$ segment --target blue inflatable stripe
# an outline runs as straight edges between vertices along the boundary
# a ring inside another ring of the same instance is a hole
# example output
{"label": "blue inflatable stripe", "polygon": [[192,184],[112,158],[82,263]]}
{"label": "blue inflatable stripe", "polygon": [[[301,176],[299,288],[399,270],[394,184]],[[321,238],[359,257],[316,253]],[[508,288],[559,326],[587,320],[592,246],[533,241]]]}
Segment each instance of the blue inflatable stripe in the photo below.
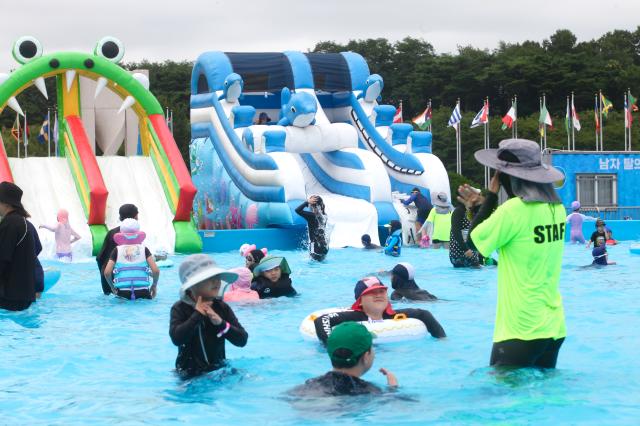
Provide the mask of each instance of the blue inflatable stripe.
{"label": "blue inflatable stripe", "polygon": [[353,153],[337,150],[338,151],[324,152],[323,156],[333,164],[337,166],[354,169],[361,170],[365,170],[365,167],[362,161],[358,155]]}
{"label": "blue inflatable stripe", "polygon": [[[248,164],[251,168],[259,170],[278,170],[277,165],[273,159],[267,155],[254,153],[248,150],[244,143],[240,139],[235,132],[226,116],[223,108],[214,93],[205,95],[191,95],[191,108],[198,108],[209,107],[213,106],[225,132],[233,147],[240,156],[244,162]],[[209,131],[214,133],[215,131],[210,123],[206,124],[211,127]],[[197,123],[192,125],[192,129],[197,126],[202,123]]]}
{"label": "blue inflatable stripe", "polygon": [[326,173],[310,154],[299,154],[317,180],[327,189],[333,193],[359,199],[370,201],[370,188],[366,186],[348,183],[339,181]]}
{"label": "blue inflatable stripe", "polygon": [[354,52],[341,52],[346,61],[348,65],[350,71],[351,77],[352,90],[362,90],[365,82],[368,77],[370,73],[368,66],[366,62],[362,56]]}
{"label": "blue inflatable stripe", "polygon": [[[363,128],[368,135],[370,140],[376,145],[372,148],[377,155],[382,154],[396,166],[392,167],[382,159],[388,167],[395,169],[400,172],[404,172],[408,170],[413,171],[407,173],[418,175],[425,171],[420,161],[413,155],[400,152],[395,149],[382,137],[371,123],[355,96],[352,92],[351,97],[352,114],[353,112],[358,122],[353,124],[357,127]],[[359,137],[363,136],[359,134]]]}
{"label": "blue inflatable stripe", "polygon": [[287,57],[291,66],[292,73],[293,73],[295,89],[314,89],[313,75],[310,63],[307,57],[303,53],[295,51],[286,51],[284,53]]}
{"label": "blue inflatable stripe", "polygon": [[428,188],[420,186],[420,185],[404,183],[399,181],[390,175],[389,175],[392,191],[397,191],[403,193],[410,194],[412,189],[417,186],[423,194],[430,194],[430,190]]}
{"label": "blue inflatable stripe", "polygon": [[223,89],[224,78],[234,71],[228,57],[223,52],[215,51],[211,52],[206,52],[200,55],[197,60],[192,71],[191,82],[191,94],[199,93],[198,86],[201,74],[205,77],[209,87],[210,92]]}
{"label": "blue inflatable stripe", "polygon": [[389,202],[374,202],[374,205],[377,211],[378,217],[378,225],[383,225],[388,223],[392,220],[400,220],[397,212],[393,206],[393,203]]}
{"label": "blue inflatable stripe", "polygon": [[211,141],[225,169],[234,183],[243,194],[253,201],[264,202],[285,202],[285,192],[283,187],[269,186],[258,186],[248,181],[236,168],[226,154],[219,139],[211,127],[208,137]]}

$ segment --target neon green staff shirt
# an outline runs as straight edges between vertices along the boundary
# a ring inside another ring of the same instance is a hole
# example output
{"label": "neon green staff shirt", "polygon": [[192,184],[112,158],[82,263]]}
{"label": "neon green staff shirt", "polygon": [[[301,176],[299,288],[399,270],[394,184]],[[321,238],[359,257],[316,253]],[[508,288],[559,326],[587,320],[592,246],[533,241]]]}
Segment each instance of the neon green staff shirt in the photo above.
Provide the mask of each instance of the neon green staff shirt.
{"label": "neon green staff shirt", "polygon": [[515,197],[502,204],[492,215],[473,230],[470,237],[481,254],[488,258],[497,248],[499,254],[498,267],[498,285],[497,306],[493,342],[499,342],[510,339],[530,340],[544,338],[558,339],[566,336],[566,328],[562,300],[559,290],[559,282],[564,245],[565,221],[565,211],[562,205],[537,202],[525,203],[519,198]]}
{"label": "neon green staff shirt", "polygon": [[433,207],[430,212],[425,222],[431,222],[433,225],[433,229],[432,240],[438,240],[446,242],[450,241],[451,219],[452,213],[440,214],[436,213],[436,209],[437,208]]}

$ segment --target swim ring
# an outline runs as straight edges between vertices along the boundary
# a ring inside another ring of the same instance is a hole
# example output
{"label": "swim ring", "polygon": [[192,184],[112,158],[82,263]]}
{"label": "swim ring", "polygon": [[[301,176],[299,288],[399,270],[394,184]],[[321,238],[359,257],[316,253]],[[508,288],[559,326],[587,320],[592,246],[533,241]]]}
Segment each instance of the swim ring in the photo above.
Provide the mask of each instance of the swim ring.
{"label": "swim ring", "polygon": [[636,254],[640,255],[640,244],[634,244],[630,246],[629,251],[632,254]]}
{"label": "swim ring", "polygon": [[52,288],[60,279],[61,273],[59,270],[52,268],[44,268],[44,292],[46,292]]}
{"label": "swim ring", "polygon": [[[376,335],[375,342],[380,343],[419,339],[424,337],[428,334],[426,327],[422,321],[412,318],[407,318],[402,314],[398,314],[396,319],[387,319],[381,322],[372,323],[365,321],[361,322],[369,331]],[[316,311],[305,317],[300,326],[300,332],[305,340],[313,340],[318,341],[314,324],[314,320],[318,317],[325,314],[340,312],[351,310],[348,308],[329,308]]]}

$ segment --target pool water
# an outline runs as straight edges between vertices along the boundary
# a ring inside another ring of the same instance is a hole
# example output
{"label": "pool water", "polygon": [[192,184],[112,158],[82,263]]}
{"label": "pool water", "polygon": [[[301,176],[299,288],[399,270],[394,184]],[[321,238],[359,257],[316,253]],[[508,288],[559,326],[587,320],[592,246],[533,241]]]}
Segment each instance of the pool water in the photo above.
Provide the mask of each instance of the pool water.
{"label": "pool water", "polygon": [[[590,251],[578,246],[566,246],[561,285],[567,319],[568,335],[560,353],[557,370],[543,371],[528,369],[499,373],[488,367],[496,299],[496,269],[454,270],[450,265],[447,252],[404,248],[401,260],[415,264],[418,284],[444,300],[433,303],[396,304],[429,309],[444,327],[449,337],[377,345],[374,367],[364,378],[383,387],[386,381],[377,369],[383,366],[396,374],[401,385],[398,392],[380,397],[357,397],[293,400],[285,391],[331,369],[327,355],[319,344],[303,340],[298,331],[301,320],[313,310],[352,303],[354,282],[369,272],[392,267],[397,259],[354,249],[333,250],[324,264],[311,263],[304,251],[272,253],[286,255],[293,270],[292,278],[300,297],[267,301],[254,305],[232,305],[235,313],[250,335],[247,346],[241,349],[226,343],[230,367],[190,381],[181,381],[173,370],[177,350],[168,337],[169,311],[178,296],[177,266],[184,258],[175,256],[176,267],[162,270],[157,300],[129,302],[103,296],[94,262],[57,265],[63,272],[61,281],[25,313],[0,312],[0,423],[5,424],[207,424],[343,424],[347,423],[530,424],[584,423],[601,424],[637,424],[640,413],[640,370],[637,353],[639,321],[640,257],[629,254],[627,243],[609,249],[610,258],[620,264],[598,270],[580,268],[590,262]],[[243,259],[235,252],[213,256],[224,267],[240,266]]]}

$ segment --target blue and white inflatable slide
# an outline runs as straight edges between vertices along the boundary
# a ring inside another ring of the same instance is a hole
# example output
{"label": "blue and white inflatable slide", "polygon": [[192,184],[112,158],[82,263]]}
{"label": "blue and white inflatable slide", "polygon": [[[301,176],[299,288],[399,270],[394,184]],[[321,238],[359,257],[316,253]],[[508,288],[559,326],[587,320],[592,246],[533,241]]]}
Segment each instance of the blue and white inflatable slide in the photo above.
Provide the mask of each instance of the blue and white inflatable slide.
{"label": "blue and white inflatable slide", "polygon": [[440,160],[431,153],[431,133],[415,132],[409,124],[391,124],[393,107],[376,104],[384,83],[380,75],[370,75],[366,62],[360,55],[350,52],[338,54],[304,54],[300,52],[268,53],[236,53],[208,52],[201,55],[194,65],[191,84],[191,116],[192,142],[190,147],[192,175],[198,191],[194,206],[201,228],[287,227],[304,225],[293,210],[311,194],[322,195],[333,230],[330,243],[332,247],[360,246],[360,235],[367,233],[377,242],[378,226],[406,216],[406,209],[393,199],[415,186],[434,196],[439,192],[450,194],[448,176]]}

